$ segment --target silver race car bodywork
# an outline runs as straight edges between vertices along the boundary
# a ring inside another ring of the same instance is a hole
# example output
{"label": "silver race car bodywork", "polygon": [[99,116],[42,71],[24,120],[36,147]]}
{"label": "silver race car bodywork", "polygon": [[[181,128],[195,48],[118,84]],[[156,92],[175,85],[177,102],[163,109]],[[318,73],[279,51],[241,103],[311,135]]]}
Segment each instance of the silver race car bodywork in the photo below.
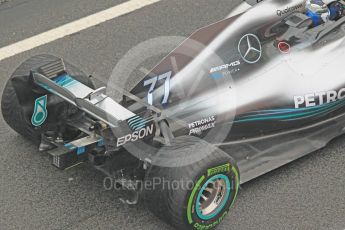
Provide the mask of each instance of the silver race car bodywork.
{"label": "silver race car bodywork", "polygon": [[[215,144],[232,156],[237,161],[241,174],[241,183],[245,182],[318,149],[323,147],[333,138],[344,132],[344,115],[345,82],[341,69],[344,57],[344,18],[312,28],[304,12],[305,1],[296,0],[284,1],[267,0],[256,5],[243,13],[201,29],[194,34],[153,69],[152,74],[139,83],[132,93],[142,98],[152,97],[148,102],[161,109],[175,135],[195,135]],[[156,84],[153,96],[148,93],[149,88],[144,83],[153,76],[171,72],[169,98],[168,103],[161,103],[166,93],[164,82]],[[285,47],[279,45],[280,41],[286,43]],[[302,27],[294,31],[302,23]],[[187,55],[185,50],[190,51]],[[181,119],[185,126],[180,123]]]}
{"label": "silver race car bodywork", "polygon": [[[317,14],[312,17],[305,0],[248,0],[232,12],[230,17],[196,31],[163,59],[146,75],[127,91],[112,83],[110,78],[107,87],[96,88],[92,80],[77,68],[61,59],[51,55],[39,55],[29,58],[16,69],[4,89],[1,106],[4,119],[14,130],[39,145],[39,150],[47,152],[52,158],[53,165],[60,169],[67,169],[84,162],[90,163],[113,179],[133,196],[123,200],[130,204],[136,204],[142,196],[147,207],[158,217],[179,229],[212,229],[220,224],[233,205],[238,193],[240,183],[244,183],[323,147],[330,141],[345,132],[345,81],[342,64],[345,59],[345,2],[331,1],[322,9],[329,9],[329,17],[326,21]],[[166,188],[164,182],[192,182],[192,186],[185,189],[184,185]],[[123,96],[121,100],[116,100],[109,95],[117,91]],[[124,81],[133,82],[129,74]]]}
{"label": "silver race car bodywork", "polygon": [[[85,112],[95,120],[101,121],[113,129],[115,148],[130,151],[136,144],[141,151],[148,151],[146,157],[138,156],[141,161],[154,155],[152,148],[142,147],[142,141],[149,145],[157,141],[161,144],[169,138],[190,135],[203,139],[225,151],[237,162],[243,183],[325,146],[331,139],[344,133],[345,80],[342,73],[342,63],[345,57],[344,48],[345,16],[318,26],[312,26],[310,20],[305,14],[305,0],[267,0],[258,2],[248,1],[253,7],[243,6],[234,16],[198,30],[167,56],[141,81],[129,92],[120,90],[126,100],[116,102],[106,95],[105,88],[94,90],[69,76],[64,70],[63,62],[59,60],[32,71],[31,79],[35,84]],[[77,148],[83,148],[83,144],[102,144],[102,135],[83,127],[95,121],[86,121],[69,124],[92,136],[92,141],[76,141],[71,144]],[[28,120],[35,121],[33,114],[50,104],[46,101],[26,110]],[[41,122],[31,123],[38,129],[43,128]],[[168,131],[159,127],[163,120],[167,125]],[[52,156],[58,156],[63,150],[53,150]],[[35,98],[43,95],[33,93],[29,94]],[[23,99],[22,104],[31,104]]]}

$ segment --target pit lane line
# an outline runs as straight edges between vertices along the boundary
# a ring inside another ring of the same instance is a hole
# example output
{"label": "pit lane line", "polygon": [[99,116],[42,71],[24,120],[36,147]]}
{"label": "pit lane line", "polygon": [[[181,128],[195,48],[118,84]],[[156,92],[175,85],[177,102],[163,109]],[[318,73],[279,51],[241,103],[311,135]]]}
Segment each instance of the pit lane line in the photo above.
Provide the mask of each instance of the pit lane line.
{"label": "pit lane line", "polygon": [[89,28],[100,24],[105,22],[130,13],[150,5],[151,5],[159,2],[163,0],[131,0],[110,8],[85,17],[55,28],[31,37],[7,46],[0,48],[0,61],[40,46],[54,41]]}

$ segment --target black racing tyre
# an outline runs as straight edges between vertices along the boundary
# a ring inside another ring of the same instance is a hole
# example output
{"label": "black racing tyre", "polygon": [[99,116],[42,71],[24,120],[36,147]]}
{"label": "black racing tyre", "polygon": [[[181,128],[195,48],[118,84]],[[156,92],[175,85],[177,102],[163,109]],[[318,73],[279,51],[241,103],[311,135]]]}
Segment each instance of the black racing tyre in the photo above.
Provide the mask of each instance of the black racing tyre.
{"label": "black racing tyre", "polygon": [[186,166],[162,167],[156,164],[154,159],[151,167],[148,171],[143,186],[143,197],[146,207],[158,217],[164,221],[178,229],[212,229],[219,225],[231,208],[236,198],[239,187],[239,171],[233,159],[223,151],[198,138],[190,136],[183,136],[175,139],[171,146],[163,147],[163,151],[160,152],[167,155],[174,154],[178,155],[183,154],[187,155],[194,151],[209,151],[206,157],[196,162]]}
{"label": "black racing tyre", "polygon": [[[45,54],[41,54],[30,58],[21,64],[15,71],[7,82],[5,87],[3,91],[1,102],[1,108],[3,117],[6,122],[11,128],[24,137],[28,139],[37,145],[40,143],[41,137],[41,133],[36,129],[32,125],[25,121],[24,116],[23,110],[20,104],[15,90],[12,84],[11,80],[15,77],[28,77],[30,73],[30,70],[35,69],[43,65],[44,65],[52,62],[60,58],[51,55]],[[87,75],[86,75],[77,68],[70,64],[65,62],[67,72],[77,80],[87,85],[92,88],[94,88],[94,85]]]}

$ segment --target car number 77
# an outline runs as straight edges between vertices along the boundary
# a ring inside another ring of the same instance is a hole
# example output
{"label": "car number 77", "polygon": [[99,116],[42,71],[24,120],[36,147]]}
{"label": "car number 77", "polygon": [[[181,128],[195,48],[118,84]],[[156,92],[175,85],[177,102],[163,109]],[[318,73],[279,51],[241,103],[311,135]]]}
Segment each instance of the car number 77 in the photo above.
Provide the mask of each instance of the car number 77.
{"label": "car number 77", "polygon": [[168,103],[168,101],[170,93],[170,80],[172,73],[172,71],[156,76],[145,81],[144,82],[144,86],[146,86],[150,85],[150,86],[147,97],[148,103],[148,104],[153,105],[153,93],[155,89],[157,82],[165,79],[164,88],[164,96],[161,103],[164,104]]}

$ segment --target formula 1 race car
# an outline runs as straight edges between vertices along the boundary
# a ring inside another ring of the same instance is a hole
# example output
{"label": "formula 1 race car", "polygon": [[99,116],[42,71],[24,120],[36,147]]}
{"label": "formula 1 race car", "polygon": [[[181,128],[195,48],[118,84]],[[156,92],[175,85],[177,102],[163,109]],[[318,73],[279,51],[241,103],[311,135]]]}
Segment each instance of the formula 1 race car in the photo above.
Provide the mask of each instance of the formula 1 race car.
{"label": "formula 1 race car", "polygon": [[[234,204],[240,185],[325,146],[329,141],[345,132],[345,80],[342,74],[342,63],[345,57],[344,48],[344,17],[316,26],[311,26],[311,19],[306,15],[305,0],[278,1],[267,0],[262,1],[249,1],[257,4],[234,16],[198,30],[167,56],[129,92],[116,86],[96,88],[91,78],[74,66],[59,58],[49,55],[40,55],[32,57],[19,66],[7,83],[3,93],[1,106],[4,119],[13,129],[39,146],[39,151],[46,151],[52,158],[52,164],[60,169],[66,169],[87,161],[102,170],[112,171],[119,184],[134,194],[127,202],[136,203],[140,198],[155,215],[178,229],[210,229],[219,225]],[[123,99],[116,101],[107,94],[114,89],[121,93]]]}

